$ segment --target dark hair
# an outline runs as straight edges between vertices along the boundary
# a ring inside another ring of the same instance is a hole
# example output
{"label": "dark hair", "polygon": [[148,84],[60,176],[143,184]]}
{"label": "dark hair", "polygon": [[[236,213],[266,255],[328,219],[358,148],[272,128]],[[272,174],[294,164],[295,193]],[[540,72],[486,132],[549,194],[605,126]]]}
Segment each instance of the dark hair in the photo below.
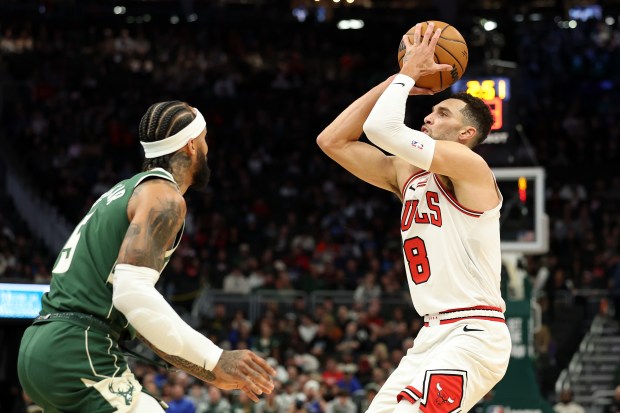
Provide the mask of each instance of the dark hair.
{"label": "dark hair", "polygon": [[477,131],[474,142],[473,147],[483,142],[487,138],[492,126],[494,122],[494,117],[488,105],[481,99],[464,92],[460,92],[451,96],[451,98],[463,101],[467,105],[461,110],[466,122],[475,127]]}
{"label": "dark hair", "polygon": [[[178,132],[191,123],[196,116],[187,103],[179,101],[168,101],[156,103],[150,106],[140,121],[139,130],[139,140],[145,142],[153,142],[161,140],[173,135]],[[169,170],[169,163],[172,153],[155,158],[146,158],[143,163],[143,171],[157,167]]]}

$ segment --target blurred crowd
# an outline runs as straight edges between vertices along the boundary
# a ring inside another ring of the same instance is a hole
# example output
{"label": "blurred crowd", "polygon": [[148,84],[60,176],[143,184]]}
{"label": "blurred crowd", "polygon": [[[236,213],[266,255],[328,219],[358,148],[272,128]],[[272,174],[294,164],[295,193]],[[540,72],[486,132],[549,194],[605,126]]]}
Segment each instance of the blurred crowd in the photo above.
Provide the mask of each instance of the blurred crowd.
{"label": "blurred crowd", "polygon": [[[218,303],[200,322],[200,328],[221,345],[231,349],[251,348],[278,366],[277,390],[255,406],[241,393],[219,391],[181,374],[137,362],[135,371],[147,389],[171,405],[169,412],[250,413],[352,413],[363,411],[421,327],[421,320],[411,306],[405,286],[398,220],[400,207],[396,197],[356,180],[324,155],[314,143],[317,135],[349,102],[396,71],[395,50],[386,50],[385,37],[399,39],[400,26],[387,29],[371,24],[359,32],[337,30],[331,25],[301,25],[290,19],[272,25],[211,19],[210,24],[152,25],[84,25],[72,28],[52,23],[6,23],[0,26],[0,71],[3,89],[1,133],[3,148],[16,155],[38,193],[75,224],[99,195],[120,179],[129,177],[140,169],[142,153],[137,137],[137,125],[146,108],[155,101],[179,99],[200,108],[207,121],[212,184],[206,193],[189,192],[185,238],[162,277],[158,288],[179,311],[187,316],[203,288],[243,294],[262,289],[285,292],[354,291],[354,306],[336,305],[329,299],[313,307],[301,296],[288,308],[269,306],[255,321]],[[550,219],[550,253],[527,257],[523,264],[544,307],[544,323],[553,324],[555,299],[582,289],[608,289],[610,303],[620,298],[620,175],[614,170],[619,160],[620,106],[614,104],[620,97],[620,30],[600,22],[580,23],[576,29],[562,29],[552,20],[526,23],[503,35],[518,48],[509,56],[518,62],[513,93],[515,113],[547,174],[546,209]],[[0,211],[0,281],[48,282],[55,252],[46,250],[28,233],[6,195]],[[441,95],[411,103],[409,118],[417,123]],[[538,339],[537,352],[553,360],[553,336]],[[402,300],[402,305],[385,307],[384,300]]]}

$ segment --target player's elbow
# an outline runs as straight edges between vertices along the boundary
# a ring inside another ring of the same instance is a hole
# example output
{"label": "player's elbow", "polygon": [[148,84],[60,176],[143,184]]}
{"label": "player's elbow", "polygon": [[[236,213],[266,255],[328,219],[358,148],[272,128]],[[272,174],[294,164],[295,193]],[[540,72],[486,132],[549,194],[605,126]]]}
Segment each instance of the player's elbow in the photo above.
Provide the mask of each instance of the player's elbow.
{"label": "player's elbow", "polygon": [[129,290],[125,284],[117,283],[120,285],[114,285],[112,297],[112,303],[115,308],[120,312],[126,316],[132,309],[133,295],[130,289]]}
{"label": "player's elbow", "polygon": [[325,132],[321,132],[316,139],[317,144],[324,152],[328,153],[333,151],[337,149],[338,144],[336,139],[334,139],[333,135]]}
{"label": "player's elbow", "polygon": [[366,135],[371,141],[382,135],[383,131],[381,121],[378,117],[374,116],[369,116],[366,120],[363,125],[363,130]]}
{"label": "player's elbow", "polygon": [[371,112],[371,116],[368,117],[363,126],[364,132],[370,141],[379,146],[387,145],[400,133],[401,129],[404,125],[400,122],[395,122],[390,119],[387,119],[380,116],[374,116]]}

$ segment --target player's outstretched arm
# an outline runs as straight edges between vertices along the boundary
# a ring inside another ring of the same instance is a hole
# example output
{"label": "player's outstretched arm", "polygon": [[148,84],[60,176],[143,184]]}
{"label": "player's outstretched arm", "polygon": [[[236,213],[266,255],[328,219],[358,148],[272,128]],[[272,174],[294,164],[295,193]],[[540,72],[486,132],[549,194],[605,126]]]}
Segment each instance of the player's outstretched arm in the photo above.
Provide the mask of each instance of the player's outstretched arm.
{"label": "player's outstretched arm", "polygon": [[212,374],[213,384],[227,388],[240,388],[253,393],[252,399],[256,400],[256,394],[272,391],[271,369],[263,369],[264,362],[256,361],[257,357],[251,354],[231,352],[225,352],[211,341],[185,323],[154,287],[163,266],[165,251],[170,248],[183,223],[186,212],[186,207],[184,199],[174,184],[162,179],[153,179],[140,184],[134,191],[128,205],[128,217],[130,224],[120,249],[116,265],[113,271],[113,304],[144,339],[161,352],[173,357],[177,364],[200,366],[202,370],[191,372],[204,375]]}
{"label": "player's outstretched arm", "polygon": [[219,361],[213,371],[204,368],[188,361],[182,357],[169,355],[159,349],[138,333],[137,337],[146,344],[161,358],[175,367],[184,371],[203,381],[211,384],[223,390],[239,389],[246,393],[250,399],[259,402],[258,396],[262,393],[271,393],[273,385],[269,377],[275,375],[275,371],[261,358],[254,353],[248,350],[223,351]]}

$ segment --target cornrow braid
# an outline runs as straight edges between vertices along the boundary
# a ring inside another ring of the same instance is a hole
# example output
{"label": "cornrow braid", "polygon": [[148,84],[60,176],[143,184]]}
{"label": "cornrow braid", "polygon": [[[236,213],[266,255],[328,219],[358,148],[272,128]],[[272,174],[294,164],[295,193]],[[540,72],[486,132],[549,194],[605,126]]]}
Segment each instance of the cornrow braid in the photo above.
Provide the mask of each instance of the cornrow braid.
{"label": "cornrow braid", "polygon": [[[145,142],[152,142],[162,140],[175,134],[191,123],[195,116],[189,105],[184,102],[178,101],[168,101],[166,102],[159,102],[150,106],[140,121],[139,130],[139,140]],[[170,159],[173,154],[168,154],[159,157],[145,159],[143,163],[143,171],[157,167],[170,171],[169,164]]]}

